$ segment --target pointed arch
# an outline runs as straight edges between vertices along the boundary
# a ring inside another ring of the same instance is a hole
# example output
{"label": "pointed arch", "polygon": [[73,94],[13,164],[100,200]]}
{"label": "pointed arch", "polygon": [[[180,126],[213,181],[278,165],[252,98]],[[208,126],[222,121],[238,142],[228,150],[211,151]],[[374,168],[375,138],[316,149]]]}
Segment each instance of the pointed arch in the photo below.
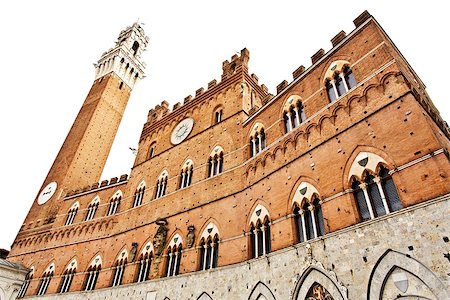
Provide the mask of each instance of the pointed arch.
{"label": "pointed arch", "polygon": [[379,259],[375,265],[369,278],[367,300],[377,300],[382,298],[385,286],[390,275],[395,268],[400,268],[414,275],[424,283],[437,299],[450,299],[450,295],[444,283],[427,267],[419,261],[409,256],[391,249],[388,249]]}
{"label": "pointed arch", "polygon": [[200,267],[199,270],[205,270],[209,269],[216,268],[218,264],[220,236],[219,235],[219,231],[217,227],[214,222],[209,222],[207,226],[203,230],[200,237],[199,241],[200,253],[200,258],[199,263]]}
{"label": "pointed arch", "polygon": [[150,275],[151,263],[152,263],[154,250],[152,241],[149,239],[145,245],[142,248],[139,255],[137,265],[138,263],[138,267],[136,273],[135,281],[138,282],[142,282],[148,280]]}
{"label": "pointed arch", "polygon": [[331,277],[327,275],[324,271],[319,268],[315,266],[310,266],[304,271],[296,285],[293,295],[293,300],[303,300],[307,298],[308,293],[313,285],[318,283],[330,293],[334,300],[347,300],[347,291],[345,287],[337,282],[335,276]]}
{"label": "pointed arch", "polygon": [[271,300],[276,300],[276,299],[272,292],[265,284],[260,281],[259,281],[252,290],[251,294],[249,296],[248,300],[260,300],[264,299]]}
{"label": "pointed arch", "polygon": [[182,258],[183,241],[181,236],[179,233],[175,233],[169,243],[167,249],[168,247],[168,259],[167,264],[166,275],[167,277],[174,276],[178,275],[179,274],[181,258]]}
{"label": "pointed arch", "polygon": [[199,300],[213,300],[211,296],[208,293],[204,292],[196,299]]}
{"label": "pointed arch", "polygon": [[135,191],[134,195],[134,199],[132,207],[134,207],[133,208],[141,205],[143,201],[143,198],[145,193],[146,187],[146,183],[144,179],[142,179],[140,183],[138,185]]}
{"label": "pointed arch", "polygon": [[248,249],[250,258],[257,258],[266,255],[271,252],[271,221],[269,213],[265,206],[264,207],[261,203],[257,203],[253,210],[248,221],[249,231],[249,245]]}

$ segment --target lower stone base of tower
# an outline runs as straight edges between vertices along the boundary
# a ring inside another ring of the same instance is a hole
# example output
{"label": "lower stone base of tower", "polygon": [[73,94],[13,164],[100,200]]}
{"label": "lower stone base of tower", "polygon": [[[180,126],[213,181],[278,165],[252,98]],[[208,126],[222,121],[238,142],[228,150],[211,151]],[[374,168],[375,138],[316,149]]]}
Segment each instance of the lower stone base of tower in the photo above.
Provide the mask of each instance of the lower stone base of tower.
{"label": "lower stone base of tower", "polygon": [[142,299],[146,300],[217,299],[266,299],[271,300],[302,299],[393,299],[410,296],[422,299],[449,299],[450,278],[447,274],[450,261],[448,253],[450,247],[448,226],[450,219],[450,194],[403,210],[329,234],[325,237],[298,244],[240,264],[166,278],[156,279],[141,283],[130,284],[87,292],[75,292],[37,297],[48,299]]}

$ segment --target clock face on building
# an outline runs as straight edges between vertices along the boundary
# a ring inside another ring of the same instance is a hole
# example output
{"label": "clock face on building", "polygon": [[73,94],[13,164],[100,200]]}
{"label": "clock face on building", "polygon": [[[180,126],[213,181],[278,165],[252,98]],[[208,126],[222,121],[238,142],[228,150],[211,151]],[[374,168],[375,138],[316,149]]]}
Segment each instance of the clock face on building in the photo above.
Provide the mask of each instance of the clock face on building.
{"label": "clock face on building", "polygon": [[171,143],[175,145],[180,143],[184,140],[185,140],[192,130],[194,124],[194,120],[192,118],[188,118],[183,120],[174,128],[174,129],[171,136]]}
{"label": "clock face on building", "polygon": [[45,203],[52,197],[55,192],[57,188],[57,183],[55,182],[51,182],[42,190],[38,197],[37,201],[39,205],[41,205]]}

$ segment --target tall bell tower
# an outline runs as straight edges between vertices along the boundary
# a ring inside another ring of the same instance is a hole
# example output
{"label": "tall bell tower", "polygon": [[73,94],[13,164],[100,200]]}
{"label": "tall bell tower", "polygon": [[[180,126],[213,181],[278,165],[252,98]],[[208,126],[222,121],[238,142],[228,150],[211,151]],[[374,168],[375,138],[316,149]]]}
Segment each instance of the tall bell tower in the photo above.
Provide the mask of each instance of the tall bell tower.
{"label": "tall bell tower", "polygon": [[25,223],[41,219],[41,224],[48,224],[53,222],[52,216],[58,212],[59,202],[68,190],[82,188],[99,181],[101,175],[112,145],[132,90],[137,81],[143,78],[145,65],[141,58],[142,52],[146,49],[149,39],[145,34],[143,28],[137,23],[135,23],[121,32],[113,48],[103,53],[101,57],[95,66],[96,73],[94,82],[66,138],[34,202],[26,219]]}

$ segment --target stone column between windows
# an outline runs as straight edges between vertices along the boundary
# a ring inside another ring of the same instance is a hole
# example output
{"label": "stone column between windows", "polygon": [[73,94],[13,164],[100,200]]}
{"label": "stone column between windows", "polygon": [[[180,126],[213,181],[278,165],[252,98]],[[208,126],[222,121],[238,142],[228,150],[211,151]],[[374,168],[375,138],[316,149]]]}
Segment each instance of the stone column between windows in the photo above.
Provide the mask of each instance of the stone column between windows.
{"label": "stone column between windows", "polygon": [[173,275],[176,275],[176,272],[178,260],[179,258],[178,259],[179,253],[177,249],[176,252],[173,254],[175,254],[175,258],[173,272],[172,271]]}
{"label": "stone column between windows", "polygon": [[308,208],[310,211],[312,224],[313,226],[313,232],[314,238],[317,238],[317,232],[315,216],[314,211],[315,207],[312,205],[311,204]]}
{"label": "stone column between windows", "polygon": [[192,170],[187,170],[186,173],[187,175],[185,187],[189,186],[190,185],[190,181],[192,172]]}
{"label": "stone column between windows", "polygon": [[184,170],[183,169],[181,176],[181,188],[184,188],[185,186],[185,177],[186,175]]}
{"label": "stone column between windows", "polygon": [[211,242],[211,247],[210,262],[210,269],[214,268],[213,267],[214,250],[215,243],[213,242]]}
{"label": "stone column between windows", "polygon": [[259,145],[258,153],[262,151],[263,147],[262,149],[262,135],[261,133],[258,135]]}
{"label": "stone column between windows", "polygon": [[339,73],[339,75],[341,78],[346,92],[350,91],[349,90],[349,89],[346,82],[345,77],[346,76],[342,73]]}
{"label": "stone column between windows", "polygon": [[293,131],[292,130],[292,126],[291,113],[289,111],[286,114],[287,118],[288,118],[287,123],[288,127],[287,125],[287,132]]}
{"label": "stone column between windows", "polygon": [[299,125],[300,124],[298,108],[296,105],[294,108],[294,110],[296,114],[296,118],[294,118],[294,123],[296,129]]}
{"label": "stone column between windows", "polygon": [[215,166],[215,159],[211,159],[211,160],[210,164],[211,162],[210,173],[210,177],[213,177],[214,176]]}
{"label": "stone column between windows", "polygon": [[220,168],[221,158],[219,157],[217,157],[216,170],[216,175],[219,174],[220,170]]}
{"label": "stone column between windows", "polygon": [[258,256],[258,252],[259,248],[258,243],[258,231],[257,227],[255,227],[254,232],[254,242],[255,248],[254,246],[255,250],[254,248],[255,254],[255,258],[259,257]]}
{"label": "stone column between windows", "polygon": [[205,244],[203,246],[204,250],[203,263],[203,270],[206,270],[207,253],[207,244],[205,241]]}
{"label": "stone column between windows", "polygon": [[90,285],[92,281],[93,271],[90,271],[88,276],[86,285],[85,290],[86,291],[90,290]]}
{"label": "stone column between windows", "polygon": [[358,186],[363,190],[364,196],[366,203],[366,204],[368,208],[371,219],[374,219],[374,215],[372,207],[369,196],[367,190],[367,184],[363,183]]}
{"label": "stone column between windows", "polygon": [[305,222],[304,211],[305,210],[301,209],[299,211],[300,217],[301,215],[302,230],[304,241],[308,240],[307,239],[306,230]]}
{"label": "stone column between windows", "polygon": [[265,238],[266,240],[265,235],[265,225],[262,224],[261,226],[262,236],[262,249],[263,247],[262,255],[265,255],[266,253],[266,247]]}
{"label": "stone column between windows", "polygon": [[386,212],[386,214],[390,213],[390,212],[385,195],[384,191],[381,184],[381,178],[379,176],[375,176],[373,180],[377,185],[382,201],[384,207]]}
{"label": "stone column between windows", "polygon": [[157,182],[157,185],[156,198],[159,198],[160,188],[161,190],[161,184],[159,179]]}
{"label": "stone column between windows", "polygon": [[173,256],[172,252],[169,252],[169,256],[168,269],[168,276],[167,274],[168,278],[170,276],[172,276],[172,254]]}
{"label": "stone column between windows", "polygon": [[256,154],[256,142],[254,138],[252,136],[251,139],[251,143],[252,147],[251,145],[252,150],[251,148],[252,153],[252,157],[254,157]]}
{"label": "stone column between windows", "polygon": [[330,82],[333,88],[333,90],[335,94],[336,99],[335,99],[336,101],[339,97],[339,96],[335,82],[335,80],[330,80]]}

